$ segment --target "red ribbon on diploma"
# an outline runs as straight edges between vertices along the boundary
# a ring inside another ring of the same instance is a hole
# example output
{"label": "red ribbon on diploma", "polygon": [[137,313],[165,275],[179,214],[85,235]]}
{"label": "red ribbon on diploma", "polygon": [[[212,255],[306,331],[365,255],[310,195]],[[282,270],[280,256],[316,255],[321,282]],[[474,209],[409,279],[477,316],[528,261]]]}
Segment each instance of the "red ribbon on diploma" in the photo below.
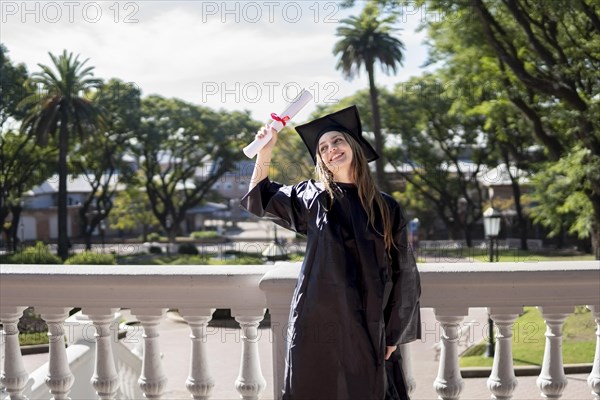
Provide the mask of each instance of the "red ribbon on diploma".
{"label": "red ribbon on diploma", "polygon": [[271,113],[271,117],[274,121],[278,121],[282,123],[284,127],[285,126],[286,126],[287,121],[289,121],[290,117],[288,116],[284,116],[283,118],[279,117],[276,113]]}

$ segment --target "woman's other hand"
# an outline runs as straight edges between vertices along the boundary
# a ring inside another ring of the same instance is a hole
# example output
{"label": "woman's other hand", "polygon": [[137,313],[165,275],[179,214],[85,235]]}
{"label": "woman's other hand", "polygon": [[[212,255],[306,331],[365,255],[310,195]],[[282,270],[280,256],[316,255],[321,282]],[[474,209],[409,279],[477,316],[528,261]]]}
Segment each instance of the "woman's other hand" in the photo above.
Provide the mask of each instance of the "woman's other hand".
{"label": "woman's other hand", "polygon": [[397,348],[397,346],[387,346],[386,349],[386,353],[385,360],[388,360],[391,355]]}

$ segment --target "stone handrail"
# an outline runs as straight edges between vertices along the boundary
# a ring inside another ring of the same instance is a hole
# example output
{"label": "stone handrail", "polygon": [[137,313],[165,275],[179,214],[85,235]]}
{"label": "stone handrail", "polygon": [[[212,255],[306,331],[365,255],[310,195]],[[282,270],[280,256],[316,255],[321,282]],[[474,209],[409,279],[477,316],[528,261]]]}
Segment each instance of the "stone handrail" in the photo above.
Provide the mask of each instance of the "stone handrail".
{"label": "stone handrail", "polygon": [[[460,326],[470,307],[486,307],[499,330],[494,368],[487,385],[495,399],[510,399],[517,383],[514,374],[511,349],[511,327],[524,306],[539,306],[548,326],[546,349],[542,372],[538,380],[540,391],[549,397],[558,398],[567,384],[563,373],[560,341],[562,323],[574,310],[574,306],[586,305],[591,308],[598,325],[595,364],[588,384],[600,400],[600,261],[576,261],[574,262],[484,263],[462,262],[426,264],[419,264],[422,288],[421,307],[432,307],[442,329],[441,353],[438,375],[434,385],[441,400],[459,400],[463,385],[458,362],[458,343],[461,334]],[[301,266],[297,263],[279,263],[278,267],[269,271],[261,281],[260,286],[267,294],[267,306],[270,311],[273,330],[286,326],[289,310],[290,296]],[[285,363],[286,344],[282,333],[273,335],[274,394],[280,393]],[[403,352],[408,384],[414,391],[414,381],[410,375],[410,357],[404,347]]]}
{"label": "stone handrail", "polygon": [[[177,308],[190,326],[192,360],[186,386],[194,399],[208,399],[214,385],[205,353],[205,328],[216,308],[229,308],[242,329],[243,353],[236,389],[246,399],[258,398],[266,385],[260,366],[255,338],[266,308],[270,310],[273,333],[273,377],[275,398],[279,397],[284,367],[286,327],[291,297],[301,263],[278,263],[274,266],[102,266],[3,265],[0,269],[0,316],[4,330],[5,358],[0,384],[6,387],[11,399],[20,399],[29,374],[23,367],[18,344],[17,322],[26,306],[34,306],[49,326],[50,348],[49,372],[46,382],[54,398],[66,400],[73,382],[62,343],[63,324],[71,307],[79,307],[94,322],[96,329],[96,369],[92,383],[100,399],[114,399],[117,391],[118,377],[111,349],[111,324],[117,308],[129,308],[144,327],[144,360],[139,385],[146,398],[161,398],[166,382],[157,345],[157,326],[167,308]],[[457,327],[467,314],[469,307],[487,307],[498,329],[494,366],[487,387],[495,398],[510,399],[516,385],[511,354],[511,327],[524,306],[539,306],[547,324],[546,351],[538,385],[543,396],[559,398],[566,385],[560,349],[562,323],[577,305],[585,305],[591,309],[598,325],[598,339],[594,367],[588,381],[591,390],[600,400],[600,261],[574,261],[570,262],[505,263],[480,263],[462,262],[439,264],[420,264],[422,287],[422,307],[432,307],[442,328],[441,354],[438,375],[434,385],[441,400],[459,399],[463,384],[458,366],[457,341],[460,334]],[[415,387],[410,375],[410,360],[405,357],[408,384]]]}
{"label": "stone handrail", "polygon": [[54,399],[67,399],[74,377],[70,370],[62,338],[65,332],[64,323],[71,308],[80,307],[96,327],[96,371],[91,382],[100,399],[114,399],[118,389],[118,379],[111,343],[114,331],[111,326],[117,308],[129,308],[144,328],[142,373],[138,381],[145,398],[161,398],[166,385],[166,379],[161,362],[157,326],[167,309],[176,308],[190,325],[192,361],[186,387],[193,397],[200,399],[208,398],[214,386],[205,354],[206,328],[216,308],[228,308],[242,328],[242,357],[239,375],[235,383],[236,389],[246,399],[256,399],[267,385],[260,368],[256,338],[258,326],[266,311],[265,295],[258,287],[260,279],[274,266],[117,266],[95,265],[3,265],[0,270],[0,319],[3,325],[5,359],[0,378],[0,385],[5,387],[11,399],[21,399],[29,374],[24,368],[18,343],[17,322],[26,306],[33,306],[48,325],[50,347],[49,370],[46,382]]}

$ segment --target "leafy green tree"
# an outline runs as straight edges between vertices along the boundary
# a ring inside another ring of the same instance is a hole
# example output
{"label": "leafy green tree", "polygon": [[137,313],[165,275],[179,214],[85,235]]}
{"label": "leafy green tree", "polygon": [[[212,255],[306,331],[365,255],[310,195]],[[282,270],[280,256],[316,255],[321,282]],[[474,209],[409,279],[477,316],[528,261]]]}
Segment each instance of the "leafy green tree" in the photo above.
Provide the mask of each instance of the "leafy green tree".
{"label": "leafy green tree", "polygon": [[97,109],[89,98],[89,93],[102,84],[101,80],[93,77],[93,67],[85,66],[88,60],[80,61],[78,56],[73,57],[73,53],[69,53],[65,50],[60,56],[49,54],[54,68],[38,63],[41,71],[31,75],[29,82],[41,92],[26,97],[21,103],[21,107],[29,107],[27,115],[23,121],[22,130],[36,136],[39,144],[48,144],[48,136],[58,134],[58,174],[59,178],[58,201],[58,255],[64,260],[68,257],[69,245],[67,226],[67,183],[68,169],[67,158],[70,148],[70,143],[77,138],[81,140],[97,129],[99,122]]}
{"label": "leafy green tree", "polygon": [[290,128],[284,128],[280,133],[278,137],[278,143],[274,150],[272,159],[269,168],[269,178],[275,181],[291,185],[305,179],[309,179],[314,177],[314,165],[312,159],[306,150],[305,144],[294,130]]}
{"label": "leafy green tree", "polygon": [[159,226],[159,222],[153,212],[147,195],[144,187],[141,183],[142,177],[135,175],[124,190],[118,192],[114,199],[112,211],[109,216],[109,220],[112,228],[124,230],[136,229],[141,227],[143,240],[144,242],[148,241],[148,234],[153,226]]}
{"label": "leafy green tree", "polygon": [[483,122],[482,118],[452,112],[453,97],[444,89],[444,83],[435,75],[425,75],[396,86],[393,98],[388,100],[388,104],[396,113],[389,112],[389,117],[396,116],[385,123],[390,132],[402,132],[402,141],[398,146],[387,148],[388,158],[399,174],[407,180],[434,208],[448,229],[453,239],[465,238],[468,247],[472,246],[474,227],[482,216],[482,186],[477,177],[489,160],[489,149],[482,144],[480,135]]}
{"label": "leafy green tree", "polygon": [[[488,139],[488,145],[491,150],[490,156],[495,164],[503,163],[510,168],[506,168],[513,194],[513,203],[507,205],[515,211],[516,217],[516,223],[519,233],[521,250],[527,250],[528,228],[529,223],[528,210],[523,200],[524,189],[521,180],[523,176],[518,174],[534,175],[542,169],[547,158],[544,154],[542,146],[536,145],[531,134],[532,126],[531,122],[525,118],[510,100],[501,94],[497,98],[486,100],[466,111],[471,114],[481,115],[486,121],[482,129]],[[498,178],[485,173],[484,177],[492,180]]]}
{"label": "leafy green tree", "polygon": [[240,150],[247,141],[251,139],[261,125],[250,119],[248,112],[215,112],[210,109],[175,99],[168,99],[158,96],[150,96],[142,100],[142,116],[140,129],[132,146],[138,158],[140,168],[143,173],[143,183],[154,214],[172,241],[185,217],[188,210],[198,205],[211,194],[212,187],[225,172],[232,170],[236,162],[244,156]]}
{"label": "leafy green tree", "polygon": [[586,179],[591,170],[600,169],[600,165],[593,165],[586,162],[590,150],[581,146],[555,163],[546,163],[547,168],[540,170],[532,179],[532,184],[536,190],[526,197],[538,205],[531,210],[534,221],[550,229],[550,236],[558,236],[564,228],[568,233],[582,237],[589,233],[594,222],[594,211],[589,205],[589,199],[586,193],[592,190],[590,180]]}
{"label": "leafy green tree", "polygon": [[4,227],[7,216],[12,215],[11,223],[5,231],[14,250],[16,251],[19,223],[26,192],[52,175],[52,169],[47,161],[55,155],[54,149],[45,149],[38,146],[26,135],[13,131],[0,132],[0,227]]}
{"label": "leafy green tree", "polygon": [[81,143],[77,152],[71,158],[74,170],[87,179],[92,190],[82,204],[79,210],[81,229],[85,239],[87,250],[91,249],[91,238],[96,229],[108,218],[113,207],[113,199],[118,190],[128,184],[133,172],[133,167],[127,160],[126,156],[129,149],[129,143],[139,128],[140,118],[140,90],[133,85],[125,83],[117,79],[113,79],[101,86],[94,100],[96,105],[102,112],[106,121],[94,135],[90,135],[85,142]]}
{"label": "leafy green tree", "polygon": [[388,190],[386,181],[384,176],[385,158],[383,150],[384,146],[384,138],[381,131],[381,119],[378,101],[378,90],[375,84],[375,65],[378,61],[385,73],[395,73],[398,66],[402,65],[404,44],[392,35],[394,31],[392,25],[395,19],[394,15],[382,18],[379,8],[375,2],[368,2],[359,17],[350,17],[341,21],[341,25],[337,30],[336,35],[342,38],[335,44],[333,52],[340,57],[336,67],[341,70],[344,76],[351,79],[357,76],[362,67],[366,69],[369,81],[369,89],[372,118],[372,127],[375,138],[375,150],[382,157],[376,161],[376,177],[379,185],[383,190]]}
{"label": "leafy green tree", "polygon": [[27,67],[23,64],[14,65],[11,61],[7,54],[9,50],[0,42],[0,126],[2,130],[8,130],[7,124],[10,118],[16,121],[21,120],[24,116],[24,111],[17,106],[27,93],[27,89],[24,85],[28,77]]}
{"label": "leafy green tree", "polygon": [[[596,2],[589,0],[542,2],[530,2],[523,0],[472,0],[468,2],[458,2],[451,0],[441,0],[427,5],[442,12],[450,10],[460,16],[463,23],[448,19],[429,23],[439,59],[452,63],[456,57],[463,57],[466,52],[478,45],[495,56],[502,78],[501,85],[509,89],[508,97],[511,101],[533,125],[533,133],[538,141],[544,146],[550,159],[558,163],[565,158],[575,157],[581,146],[590,151],[584,153],[583,163],[594,167],[586,169],[584,180],[589,181],[589,190],[584,189],[585,185],[577,186],[587,200],[587,209],[593,210],[593,219],[588,232],[568,228],[582,237],[591,237],[593,252],[600,260],[600,171],[594,169],[600,156],[600,104],[597,100],[600,89],[600,16]],[[443,36],[443,41],[454,40],[456,45],[451,47],[437,46]],[[541,204],[547,200],[556,199],[550,194],[539,197]],[[562,223],[555,222],[559,228]]]}
{"label": "leafy green tree", "polygon": [[[527,250],[528,227],[529,223],[522,201],[522,189],[519,177],[512,174],[515,168],[533,174],[538,163],[546,158],[531,133],[535,131],[535,126],[521,111],[522,104],[528,104],[522,100],[528,96],[524,86],[506,79],[501,65],[492,51],[476,42],[472,42],[453,36],[458,34],[455,30],[437,29],[429,29],[436,46],[432,50],[432,56],[436,61],[439,53],[453,54],[451,60],[436,72],[444,82],[445,91],[451,93],[452,103],[451,112],[471,116],[480,116],[485,122],[481,128],[481,132],[487,143],[487,147],[491,150],[488,163],[490,167],[503,163],[510,166],[507,170],[511,183],[513,198],[512,205],[505,204],[516,211],[516,224],[520,235],[521,249]],[[487,173],[483,177],[490,178]],[[541,135],[547,134],[542,130]]]}
{"label": "leafy green tree", "polygon": [[[13,249],[16,250],[19,223],[24,193],[52,174],[47,161],[52,156],[51,151],[41,149],[35,145],[28,135],[20,134],[15,131],[26,112],[17,106],[27,94],[31,94],[31,89],[24,84],[29,76],[24,64],[14,65],[7,55],[8,51],[4,45],[0,44],[0,146],[0,231],[4,230]],[[12,215],[11,224],[5,224],[8,215]]]}

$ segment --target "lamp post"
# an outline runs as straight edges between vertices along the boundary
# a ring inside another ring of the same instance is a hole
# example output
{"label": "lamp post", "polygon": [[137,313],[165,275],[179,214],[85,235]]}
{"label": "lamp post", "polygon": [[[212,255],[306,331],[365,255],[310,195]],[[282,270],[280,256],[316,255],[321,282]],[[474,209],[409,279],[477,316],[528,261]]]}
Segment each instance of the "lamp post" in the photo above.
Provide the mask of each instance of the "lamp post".
{"label": "lamp post", "polygon": [[106,224],[104,219],[100,221],[100,232],[101,236],[102,252],[104,255],[105,251],[105,234]]}
{"label": "lamp post", "polygon": [[170,255],[171,239],[171,230],[172,222],[171,217],[169,214],[166,218],[165,224],[167,229],[167,234],[168,238],[167,245],[167,255],[171,256]]}
{"label": "lamp post", "polygon": [[24,249],[25,247],[24,243],[25,237],[24,232],[25,228],[24,223],[21,216],[20,228],[21,230],[21,239],[20,246],[21,244],[21,249]]}
{"label": "lamp post", "polygon": [[[489,242],[488,248],[489,258],[489,262],[494,262],[494,241],[498,236],[500,229],[501,216],[500,212],[491,207],[489,207],[483,214],[483,222],[485,235]],[[493,322],[488,315],[489,336],[489,340],[487,345],[486,354],[487,357],[494,357],[494,329]]]}
{"label": "lamp post", "polygon": [[[20,213],[20,228],[21,232],[20,245],[21,249],[25,249],[24,243],[25,237],[24,232],[25,228],[23,218],[23,210],[25,206],[25,201],[21,199],[20,205],[21,209]],[[15,245],[15,249],[16,251],[16,247]]]}

